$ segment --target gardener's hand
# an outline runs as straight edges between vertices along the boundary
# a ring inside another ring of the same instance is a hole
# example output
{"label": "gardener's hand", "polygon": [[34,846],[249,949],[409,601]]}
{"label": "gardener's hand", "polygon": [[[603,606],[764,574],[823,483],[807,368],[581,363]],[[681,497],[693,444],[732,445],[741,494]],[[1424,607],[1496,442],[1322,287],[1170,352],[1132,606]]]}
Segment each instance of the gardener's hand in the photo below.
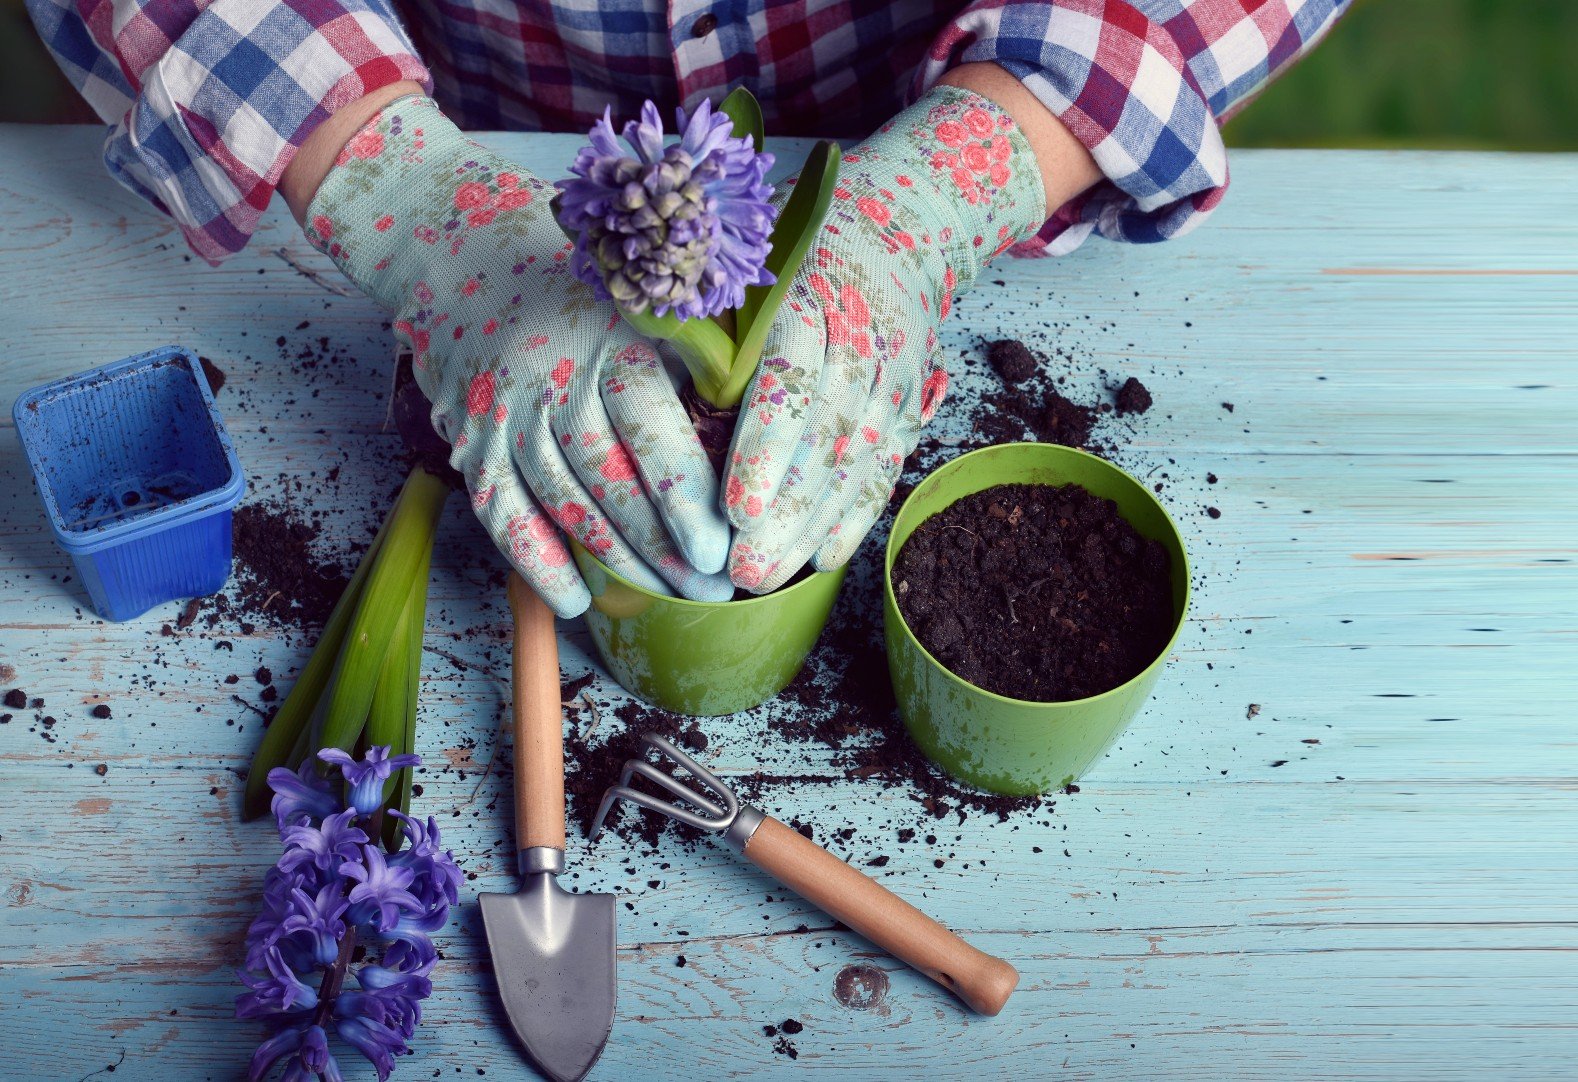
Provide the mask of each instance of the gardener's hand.
{"label": "gardener's hand", "polygon": [[559,616],[572,616],[586,609],[590,596],[554,526],[555,522],[621,576],[666,593],[665,582],[691,599],[725,600],[733,590],[723,571],[730,529],[719,509],[717,480],[652,346],[570,274],[567,243],[548,208],[552,187],[464,137],[427,98],[413,95],[389,104],[346,143],[304,215],[307,234],[359,287],[394,313],[394,331],[414,351],[416,379],[432,402],[434,427],[453,447],[451,462],[466,480],[475,510],[503,552]]}
{"label": "gardener's hand", "polygon": [[937,326],[948,314],[955,291],[968,287],[991,257],[1038,228],[1046,218],[1044,190],[1036,156],[1010,115],[990,100],[953,86],[938,86],[845,157],[827,222],[785,298],[763,352],[763,361],[743,401],[725,488],[725,506],[738,531],[730,556],[729,574],[737,585],[760,593],[778,588],[810,559],[818,570],[834,569],[847,561],[886,506],[901,468],[949,385],[938,347]]}

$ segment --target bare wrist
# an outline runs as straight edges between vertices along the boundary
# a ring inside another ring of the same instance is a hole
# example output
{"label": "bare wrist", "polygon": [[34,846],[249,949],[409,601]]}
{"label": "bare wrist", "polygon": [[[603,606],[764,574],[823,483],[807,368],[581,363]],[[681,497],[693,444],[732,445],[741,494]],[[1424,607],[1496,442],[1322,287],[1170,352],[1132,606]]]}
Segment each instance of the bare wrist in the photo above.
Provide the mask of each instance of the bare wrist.
{"label": "bare wrist", "polygon": [[380,88],[338,110],[313,131],[282,174],[278,188],[298,223],[303,223],[307,209],[342,148],[379,110],[394,100],[413,94],[422,94],[426,91],[418,82],[404,81]]}

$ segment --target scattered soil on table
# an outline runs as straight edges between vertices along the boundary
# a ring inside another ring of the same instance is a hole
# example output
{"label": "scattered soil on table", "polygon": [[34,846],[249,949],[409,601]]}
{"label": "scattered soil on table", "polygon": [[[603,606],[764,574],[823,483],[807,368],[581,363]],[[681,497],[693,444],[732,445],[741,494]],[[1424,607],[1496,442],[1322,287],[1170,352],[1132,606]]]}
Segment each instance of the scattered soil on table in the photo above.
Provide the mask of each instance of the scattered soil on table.
{"label": "scattered soil on table", "polygon": [[798,1059],[798,1050],[789,1038],[803,1032],[805,1026],[796,1019],[790,1018],[775,1026],[770,1024],[762,1026],[764,1035],[774,1041],[773,1050],[776,1054],[784,1055],[792,1059]]}
{"label": "scattered soil on table", "polygon": [[209,358],[205,356],[198,357],[203,374],[212,394],[217,395],[225,385],[227,378],[225,372],[221,369]]}
{"label": "scattered soil on table", "polygon": [[921,524],[908,539],[893,566],[893,587],[901,612],[921,643],[950,671],[980,687],[1011,698],[1045,702],[1073,700],[1101,694],[1126,682],[1147,667],[1164,649],[1175,624],[1167,553],[1159,543],[1141,537],[1120,515],[1115,504],[1074,485],[1006,485],[967,496]]}
{"label": "scattered soil on table", "polygon": [[581,676],[573,679],[561,682],[561,692],[560,699],[561,703],[569,704],[578,699],[583,691],[591,685],[596,679],[596,674],[589,671]]}
{"label": "scattered soil on table", "polygon": [[[698,728],[693,720],[630,701],[614,710],[615,730],[583,733],[580,726],[565,739],[566,767],[565,784],[569,814],[586,836],[606,789],[619,783],[625,761],[635,758],[656,758],[641,744],[641,736],[652,732],[684,745],[684,730]],[[643,841],[653,847],[666,828],[675,830],[691,842],[700,837],[699,832],[627,803],[610,811],[607,827],[624,837]],[[673,798],[638,778],[638,785],[668,799]]]}
{"label": "scattered soil on table", "polygon": [[112,716],[112,711],[109,705],[101,703],[94,706],[90,712],[93,718],[101,720],[109,720]]}
{"label": "scattered soil on table", "polygon": [[1149,410],[1153,404],[1152,396],[1148,389],[1138,378],[1130,376],[1120,387],[1116,395],[1116,406],[1119,414],[1143,413]]}
{"label": "scattered soil on table", "polygon": [[13,688],[6,693],[3,702],[6,707],[17,710],[28,708],[28,698],[24,690],[20,688]]}
{"label": "scattered soil on table", "polygon": [[236,605],[245,615],[298,626],[322,627],[349,581],[349,576],[338,567],[324,566],[313,550],[320,533],[320,527],[283,508],[263,504],[251,504],[237,508],[233,516],[233,548],[236,559],[235,575],[239,593]]}
{"label": "scattered soil on table", "polygon": [[[1154,403],[1150,389],[1136,377],[1129,376],[1114,384],[1113,400],[1082,403],[1068,396],[1061,388],[1068,376],[1061,374],[1076,358],[1061,349],[1042,357],[1023,342],[1007,339],[990,343],[986,359],[1004,386],[981,396],[971,417],[973,435],[968,448],[1032,439],[1041,442],[1056,443],[1111,457],[1125,433],[1103,428],[1103,420],[1114,416],[1130,418],[1148,411]],[[1103,370],[1102,378],[1113,378]]]}
{"label": "scattered soil on table", "polygon": [[988,350],[988,360],[1000,378],[1007,384],[1017,384],[1029,378],[1037,371],[1038,365],[1034,354],[1020,341],[1009,339],[992,342]]}
{"label": "scattered soil on table", "polygon": [[973,421],[982,446],[1021,441],[1027,429],[1034,440],[1090,450],[1100,450],[1092,442],[1092,432],[1098,420],[1098,408],[1075,403],[1050,386],[1037,386],[1034,382],[1026,381],[1001,391],[984,395]]}
{"label": "scattered soil on table", "polygon": [[[914,803],[888,805],[892,817],[881,832],[884,839],[930,847],[934,842],[924,825],[955,816],[961,824],[972,814],[985,814],[1006,822],[1012,815],[1051,806],[1045,798],[1000,796],[976,790],[953,779],[929,762],[914,744],[897,712],[888,676],[880,629],[851,597],[841,602],[800,675],[787,687],[766,717],[767,741],[827,747],[832,753],[830,773],[783,777],[762,770],[725,779],[743,801],[756,803],[771,815],[779,812],[778,795],[853,779],[900,791]],[[606,715],[590,723],[581,710],[573,732],[566,738],[566,789],[570,817],[585,833],[607,788],[617,783],[625,761],[642,755],[641,735],[651,731],[675,741],[693,754],[718,746],[704,732],[709,719],[691,719],[637,702],[626,702],[613,711],[613,727]],[[701,833],[630,805],[611,814],[606,828],[626,839],[656,849],[665,836],[691,849],[702,840]],[[853,830],[835,832],[837,841],[850,842]],[[830,829],[839,821],[836,811],[821,825]],[[865,838],[866,844],[888,844],[876,838]],[[790,823],[805,831],[811,824]]]}

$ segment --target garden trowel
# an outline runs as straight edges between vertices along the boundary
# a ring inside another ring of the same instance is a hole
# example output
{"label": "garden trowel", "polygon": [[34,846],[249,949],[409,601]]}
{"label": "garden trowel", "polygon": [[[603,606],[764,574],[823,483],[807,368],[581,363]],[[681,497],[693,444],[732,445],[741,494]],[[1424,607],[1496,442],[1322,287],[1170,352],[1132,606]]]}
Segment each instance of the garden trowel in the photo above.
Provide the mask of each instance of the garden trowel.
{"label": "garden trowel", "polygon": [[518,575],[511,574],[508,593],[515,624],[513,651],[513,708],[515,804],[521,886],[515,894],[481,894],[480,903],[497,986],[513,1030],[536,1067],[557,1082],[574,1082],[586,1075],[604,1047],[611,1029],[616,995],[615,898],[609,894],[576,894],[565,891],[556,881],[564,866],[565,832],[564,757],[557,648],[553,615]]}

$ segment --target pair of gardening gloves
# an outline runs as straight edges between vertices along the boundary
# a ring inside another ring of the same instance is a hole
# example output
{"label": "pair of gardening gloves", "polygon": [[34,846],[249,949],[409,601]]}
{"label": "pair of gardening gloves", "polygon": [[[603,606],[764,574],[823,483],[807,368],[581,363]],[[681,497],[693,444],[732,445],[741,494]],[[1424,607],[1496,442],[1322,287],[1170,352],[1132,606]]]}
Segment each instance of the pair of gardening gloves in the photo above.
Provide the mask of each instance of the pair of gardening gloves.
{"label": "pair of gardening gloves", "polygon": [[615,573],[645,588],[704,601],[728,600],[736,585],[761,594],[776,589],[807,563],[826,571],[845,564],[886,506],[903,463],[948,387],[936,334],[956,292],[968,286],[993,256],[1039,227],[1047,213],[1035,155],[1007,114],[983,97],[940,85],[845,156],[832,208],[778,315],[745,398],[723,478],[716,476],[654,346],[570,272],[570,245],[549,209],[553,186],[468,139],[425,97],[394,101],[347,143],[307,211],[307,235],[361,289],[392,313],[395,335],[414,353],[414,371],[478,515],[504,554],[556,613],[567,618],[587,609],[591,596],[561,535],[567,534]]}

